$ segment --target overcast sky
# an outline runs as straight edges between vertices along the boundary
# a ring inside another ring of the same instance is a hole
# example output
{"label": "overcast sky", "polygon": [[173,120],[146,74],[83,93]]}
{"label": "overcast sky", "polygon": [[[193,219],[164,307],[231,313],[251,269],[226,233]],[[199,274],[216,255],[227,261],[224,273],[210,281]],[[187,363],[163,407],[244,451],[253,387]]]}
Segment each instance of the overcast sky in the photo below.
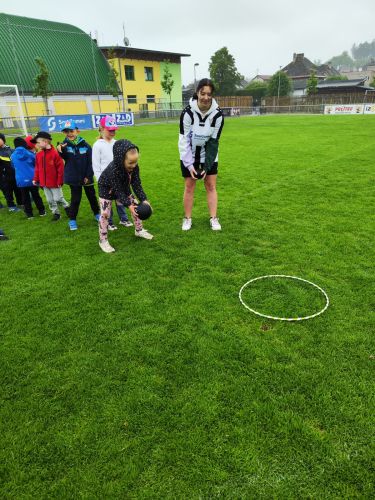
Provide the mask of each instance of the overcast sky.
{"label": "overcast sky", "polygon": [[[354,3],[341,0],[316,0],[308,2],[293,0],[252,0],[192,0],[188,1],[168,0],[136,0],[131,2],[124,0],[86,0],[58,2],[51,0],[18,0],[14,2],[0,0],[0,12],[30,17],[40,18],[73,24],[87,32],[98,32],[100,45],[123,45],[122,23],[125,23],[127,37],[133,47],[191,54],[191,57],[182,59],[182,75],[184,85],[194,80],[194,63],[199,63],[197,78],[208,77],[208,64],[213,52],[226,45],[235,58],[238,70],[246,77],[253,77],[256,73],[271,74],[290,62],[294,52],[303,52],[312,61],[319,59],[323,62],[345,50],[350,51],[352,44],[375,39],[375,0],[358,0]],[[74,47],[64,47],[61,52],[68,51]]]}

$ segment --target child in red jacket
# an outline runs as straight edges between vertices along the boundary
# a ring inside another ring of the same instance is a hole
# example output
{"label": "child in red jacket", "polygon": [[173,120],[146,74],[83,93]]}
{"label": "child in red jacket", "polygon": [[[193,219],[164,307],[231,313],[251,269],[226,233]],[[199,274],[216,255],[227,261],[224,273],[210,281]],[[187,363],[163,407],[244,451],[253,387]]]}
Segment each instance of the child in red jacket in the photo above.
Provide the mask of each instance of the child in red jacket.
{"label": "child in red jacket", "polygon": [[40,185],[43,189],[48,203],[53,215],[52,221],[58,221],[61,217],[58,205],[62,205],[69,218],[69,203],[64,199],[62,189],[64,173],[64,163],[57,151],[51,144],[52,138],[48,132],[39,131],[32,141],[37,144],[39,151],[36,155],[35,170],[33,182],[34,185]]}

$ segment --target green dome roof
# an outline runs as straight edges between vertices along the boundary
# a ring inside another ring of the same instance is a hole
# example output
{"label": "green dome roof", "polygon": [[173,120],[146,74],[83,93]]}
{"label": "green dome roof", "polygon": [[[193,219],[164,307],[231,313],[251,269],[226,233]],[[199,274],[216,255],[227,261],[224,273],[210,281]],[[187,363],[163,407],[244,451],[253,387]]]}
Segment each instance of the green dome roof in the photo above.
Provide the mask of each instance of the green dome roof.
{"label": "green dome roof", "polygon": [[[107,93],[109,65],[100,50],[90,36],[77,27],[67,24],[17,16],[0,13],[0,45],[2,49],[2,56],[0,64],[0,84],[18,85],[26,93],[32,93],[34,85],[34,79],[38,72],[38,68],[35,62],[35,58],[40,57],[45,61],[49,71],[49,90],[55,94],[64,93],[87,94]],[[98,81],[96,83],[95,67]],[[18,75],[17,62],[19,70]]]}

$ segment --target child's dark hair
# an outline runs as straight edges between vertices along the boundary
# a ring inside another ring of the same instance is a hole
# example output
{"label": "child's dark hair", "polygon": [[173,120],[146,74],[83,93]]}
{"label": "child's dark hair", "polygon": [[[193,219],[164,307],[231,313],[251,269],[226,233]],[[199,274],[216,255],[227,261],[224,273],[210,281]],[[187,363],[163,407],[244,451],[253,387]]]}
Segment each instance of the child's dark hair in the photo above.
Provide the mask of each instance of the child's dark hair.
{"label": "child's dark hair", "polygon": [[138,153],[139,155],[139,149],[138,147],[134,145],[135,146],[127,150],[125,154],[125,158],[127,158],[128,153],[132,153],[133,154]]}
{"label": "child's dark hair", "polygon": [[215,90],[215,88],[214,84],[212,80],[207,78],[203,78],[205,79],[201,79],[198,84],[195,92],[193,95],[193,100],[197,100],[198,98],[198,94],[201,89],[206,86],[209,86],[211,89],[212,94],[214,94]]}

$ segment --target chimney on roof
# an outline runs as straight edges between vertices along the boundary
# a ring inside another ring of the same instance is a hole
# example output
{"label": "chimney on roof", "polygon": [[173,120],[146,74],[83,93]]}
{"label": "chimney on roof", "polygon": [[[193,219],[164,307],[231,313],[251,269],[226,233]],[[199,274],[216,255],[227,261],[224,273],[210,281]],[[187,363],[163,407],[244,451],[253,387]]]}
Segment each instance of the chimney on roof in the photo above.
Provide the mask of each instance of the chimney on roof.
{"label": "chimney on roof", "polygon": [[304,53],[294,53],[293,56],[293,62],[294,62],[301,61],[299,62],[303,61],[304,57]]}

